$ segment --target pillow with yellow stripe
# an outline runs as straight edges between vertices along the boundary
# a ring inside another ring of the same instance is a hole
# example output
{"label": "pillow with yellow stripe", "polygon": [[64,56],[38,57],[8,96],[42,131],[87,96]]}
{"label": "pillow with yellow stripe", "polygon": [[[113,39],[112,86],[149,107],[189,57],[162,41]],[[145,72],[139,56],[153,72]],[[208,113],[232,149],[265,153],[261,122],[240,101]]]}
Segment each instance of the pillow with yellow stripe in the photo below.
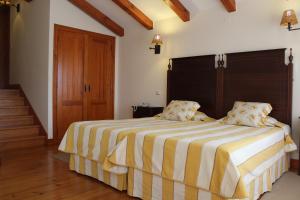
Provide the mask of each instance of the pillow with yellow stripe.
{"label": "pillow with yellow stripe", "polygon": [[272,108],[270,104],[266,103],[251,102],[247,102],[235,101],[234,105],[232,110],[228,112],[227,116],[223,120],[225,124],[237,125],[241,125],[255,127],[259,127],[264,126],[267,119],[268,114],[272,111]]}
{"label": "pillow with yellow stripe", "polygon": [[196,111],[200,108],[200,106],[197,102],[191,101],[182,101],[174,100],[170,102],[170,103],[164,110],[161,116],[162,119],[178,121],[186,121],[191,120],[191,118],[195,115]]}
{"label": "pillow with yellow stripe", "polygon": [[193,116],[191,120],[194,121],[200,121],[209,122],[214,121],[216,120],[206,115],[205,113],[197,111],[194,116]]}

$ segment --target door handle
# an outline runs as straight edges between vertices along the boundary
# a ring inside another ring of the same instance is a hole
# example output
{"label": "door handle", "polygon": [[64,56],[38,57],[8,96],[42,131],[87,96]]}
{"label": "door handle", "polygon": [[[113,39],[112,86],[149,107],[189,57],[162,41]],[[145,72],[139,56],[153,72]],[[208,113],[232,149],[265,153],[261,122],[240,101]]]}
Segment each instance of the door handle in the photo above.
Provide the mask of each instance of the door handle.
{"label": "door handle", "polygon": [[90,93],[91,89],[90,85],[88,85],[88,86],[88,90]]}
{"label": "door handle", "polygon": [[87,90],[87,86],[85,84],[84,86],[84,92],[88,91]]}

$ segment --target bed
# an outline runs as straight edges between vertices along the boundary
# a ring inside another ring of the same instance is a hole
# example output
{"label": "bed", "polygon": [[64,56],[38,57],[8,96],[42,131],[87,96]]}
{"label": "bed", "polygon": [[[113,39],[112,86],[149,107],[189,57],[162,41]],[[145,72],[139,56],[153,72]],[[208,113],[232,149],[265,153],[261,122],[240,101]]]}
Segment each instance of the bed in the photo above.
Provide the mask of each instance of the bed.
{"label": "bed", "polygon": [[69,128],[59,147],[60,150],[71,154],[70,161],[70,169],[82,174],[93,177],[119,190],[127,190],[129,195],[145,199],[201,199],[205,200],[214,199],[257,199],[265,192],[271,190],[273,184],[282,174],[288,170],[289,162],[288,152],[294,150],[295,146],[290,138],[292,71],[292,56],[289,64],[285,66],[285,49],[228,54],[226,68],[222,59],[218,61],[218,67],[216,68],[214,55],[172,59],[172,64],[168,72],[168,102],[175,99],[181,99],[201,102],[202,111],[215,118],[219,118],[229,111],[235,100],[270,102],[274,108],[271,115],[283,123],[275,127],[254,128],[228,125],[224,125],[221,121],[206,122],[200,121],[193,121],[183,122],[163,120],[156,117],[150,118],[123,120],[106,120],[102,121],[73,123]]}

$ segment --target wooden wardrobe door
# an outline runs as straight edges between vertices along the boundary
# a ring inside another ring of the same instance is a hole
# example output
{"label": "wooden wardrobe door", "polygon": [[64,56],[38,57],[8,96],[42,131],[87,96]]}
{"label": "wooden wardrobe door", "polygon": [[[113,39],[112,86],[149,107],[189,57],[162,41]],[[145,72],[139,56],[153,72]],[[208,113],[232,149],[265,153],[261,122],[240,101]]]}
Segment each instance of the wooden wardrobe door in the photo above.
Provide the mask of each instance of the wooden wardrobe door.
{"label": "wooden wardrobe door", "polygon": [[83,120],[83,109],[84,93],[83,88],[84,84],[83,80],[84,74],[84,60],[85,38],[84,34],[79,32],[61,28],[57,32],[57,73],[57,131],[58,139],[62,138],[69,125],[74,122]]}
{"label": "wooden wardrobe door", "polygon": [[85,81],[87,85],[88,89],[87,96],[87,103],[85,112],[87,120],[112,119],[114,116],[114,77],[115,45],[115,41],[114,37],[107,36],[96,34],[89,34],[86,45],[86,56]]}
{"label": "wooden wardrobe door", "polygon": [[1,7],[0,5],[0,88],[2,88],[2,89],[7,87],[9,83],[9,58],[10,30],[10,8],[6,6]]}

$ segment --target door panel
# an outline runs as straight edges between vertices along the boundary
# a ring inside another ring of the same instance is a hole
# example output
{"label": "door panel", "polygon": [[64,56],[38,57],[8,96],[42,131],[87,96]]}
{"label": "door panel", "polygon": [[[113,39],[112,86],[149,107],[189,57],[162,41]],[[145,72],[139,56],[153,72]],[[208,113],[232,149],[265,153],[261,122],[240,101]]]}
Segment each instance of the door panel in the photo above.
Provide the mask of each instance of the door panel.
{"label": "door panel", "polygon": [[54,135],[59,143],[71,123],[79,121],[91,120],[112,119],[114,110],[114,67],[115,37],[107,36],[58,25],[55,25],[54,73]]}
{"label": "door panel", "polygon": [[10,30],[10,8],[7,6],[0,6],[0,89],[6,88],[8,86],[9,80],[8,81],[9,73],[9,52]]}
{"label": "door panel", "polygon": [[57,64],[58,68],[57,81],[57,121],[58,135],[59,139],[61,139],[68,127],[72,122],[79,121],[83,121],[83,103],[84,99],[83,88],[84,82],[83,84],[84,54],[84,48],[85,40],[84,35],[73,31],[67,30],[60,30],[58,33],[57,56]]}
{"label": "door panel", "polygon": [[87,56],[85,74],[86,84],[88,85],[87,102],[87,120],[106,119],[113,119],[113,102],[114,70],[114,38],[97,35],[89,35],[87,40]]}

